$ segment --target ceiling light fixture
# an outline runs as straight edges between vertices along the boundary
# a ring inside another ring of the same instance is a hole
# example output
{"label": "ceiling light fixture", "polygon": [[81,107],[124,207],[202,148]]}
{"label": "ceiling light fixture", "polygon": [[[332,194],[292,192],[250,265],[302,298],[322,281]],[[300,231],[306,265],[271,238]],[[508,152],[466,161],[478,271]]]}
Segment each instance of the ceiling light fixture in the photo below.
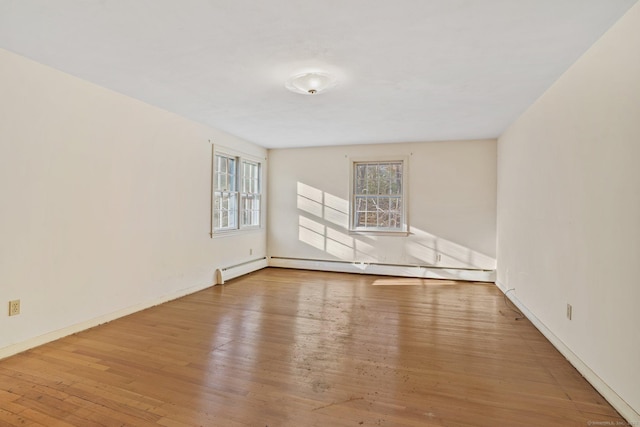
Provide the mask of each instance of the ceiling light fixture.
{"label": "ceiling light fixture", "polygon": [[320,93],[335,85],[336,81],[335,77],[323,72],[308,72],[306,73],[298,74],[293,76],[287,80],[285,87],[293,92],[308,95],[315,95]]}

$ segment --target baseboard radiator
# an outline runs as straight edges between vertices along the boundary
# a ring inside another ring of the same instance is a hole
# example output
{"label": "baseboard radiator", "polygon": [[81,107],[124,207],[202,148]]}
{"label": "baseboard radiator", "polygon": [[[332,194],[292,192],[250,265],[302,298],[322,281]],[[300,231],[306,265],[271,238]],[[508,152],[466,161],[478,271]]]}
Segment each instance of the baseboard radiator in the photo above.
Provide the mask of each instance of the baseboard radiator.
{"label": "baseboard radiator", "polygon": [[251,260],[230,266],[217,269],[215,275],[215,284],[217,285],[224,284],[226,280],[230,280],[237,277],[268,267],[267,257],[263,257],[257,259]]}
{"label": "baseboard radiator", "polygon": [[283,257],[270,257],[268,264],[271,267],[340,272],[405,277],[470,281],[495,282],[496,277],[495,270],[489,270],[469,268],[458,268],[421,265],[411,265],[355,262],[338,260],[329,260]]}

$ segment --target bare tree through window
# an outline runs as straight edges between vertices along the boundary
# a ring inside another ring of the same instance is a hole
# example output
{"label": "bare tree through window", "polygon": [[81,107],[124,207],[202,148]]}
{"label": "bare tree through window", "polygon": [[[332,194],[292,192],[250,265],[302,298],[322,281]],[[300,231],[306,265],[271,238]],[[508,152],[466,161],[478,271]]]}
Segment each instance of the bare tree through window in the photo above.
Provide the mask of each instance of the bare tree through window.
{"label": "bare tree through window", "polygon": [[390,161],[388,162],[354,162],[353,197],[353,229],[365,229],[398,231],[403,229],[403,161]]}

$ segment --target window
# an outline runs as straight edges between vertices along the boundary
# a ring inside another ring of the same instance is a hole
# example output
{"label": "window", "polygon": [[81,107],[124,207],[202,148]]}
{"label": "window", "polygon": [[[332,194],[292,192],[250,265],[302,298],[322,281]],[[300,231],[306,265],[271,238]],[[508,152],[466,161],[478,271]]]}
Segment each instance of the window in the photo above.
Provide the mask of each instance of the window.
{"label": "window", "polygon": [[351,231],[407,232],[405,209],[404,185],[404,161],[400,160],[392,161],[374,161],[353,162],[351,198]]}
{"label": "window", "polygon": [[242,208],[241,221],[241,226],[260,226],[261,203],[260,186],[260,164],[248,161],[243,161],[242,164],[241,204]]}
{"label": "window", "polygon": [[261,214],[261,172],[260,163],[246,160],[225,154],[215,153],[214,159],[213,226],[213,232],[237,230],[243,228],[259,227]]}

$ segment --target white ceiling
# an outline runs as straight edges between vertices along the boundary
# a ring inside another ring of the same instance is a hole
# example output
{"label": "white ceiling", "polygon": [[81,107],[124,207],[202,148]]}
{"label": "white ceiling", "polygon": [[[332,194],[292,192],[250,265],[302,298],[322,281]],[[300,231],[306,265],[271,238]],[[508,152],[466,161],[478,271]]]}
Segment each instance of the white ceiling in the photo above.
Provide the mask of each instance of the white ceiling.
{"label": "white ceiling", "polygon": [[[119,92],[214,127],[269,148],[345,144],[495,138],[534,101],[637,0],[285,0],[0,0],[0,47]],[[284,89],[285,80],[292,74],[316,67],[335,74],[340,82],[330,91],[314,96],[297,95]]]}

